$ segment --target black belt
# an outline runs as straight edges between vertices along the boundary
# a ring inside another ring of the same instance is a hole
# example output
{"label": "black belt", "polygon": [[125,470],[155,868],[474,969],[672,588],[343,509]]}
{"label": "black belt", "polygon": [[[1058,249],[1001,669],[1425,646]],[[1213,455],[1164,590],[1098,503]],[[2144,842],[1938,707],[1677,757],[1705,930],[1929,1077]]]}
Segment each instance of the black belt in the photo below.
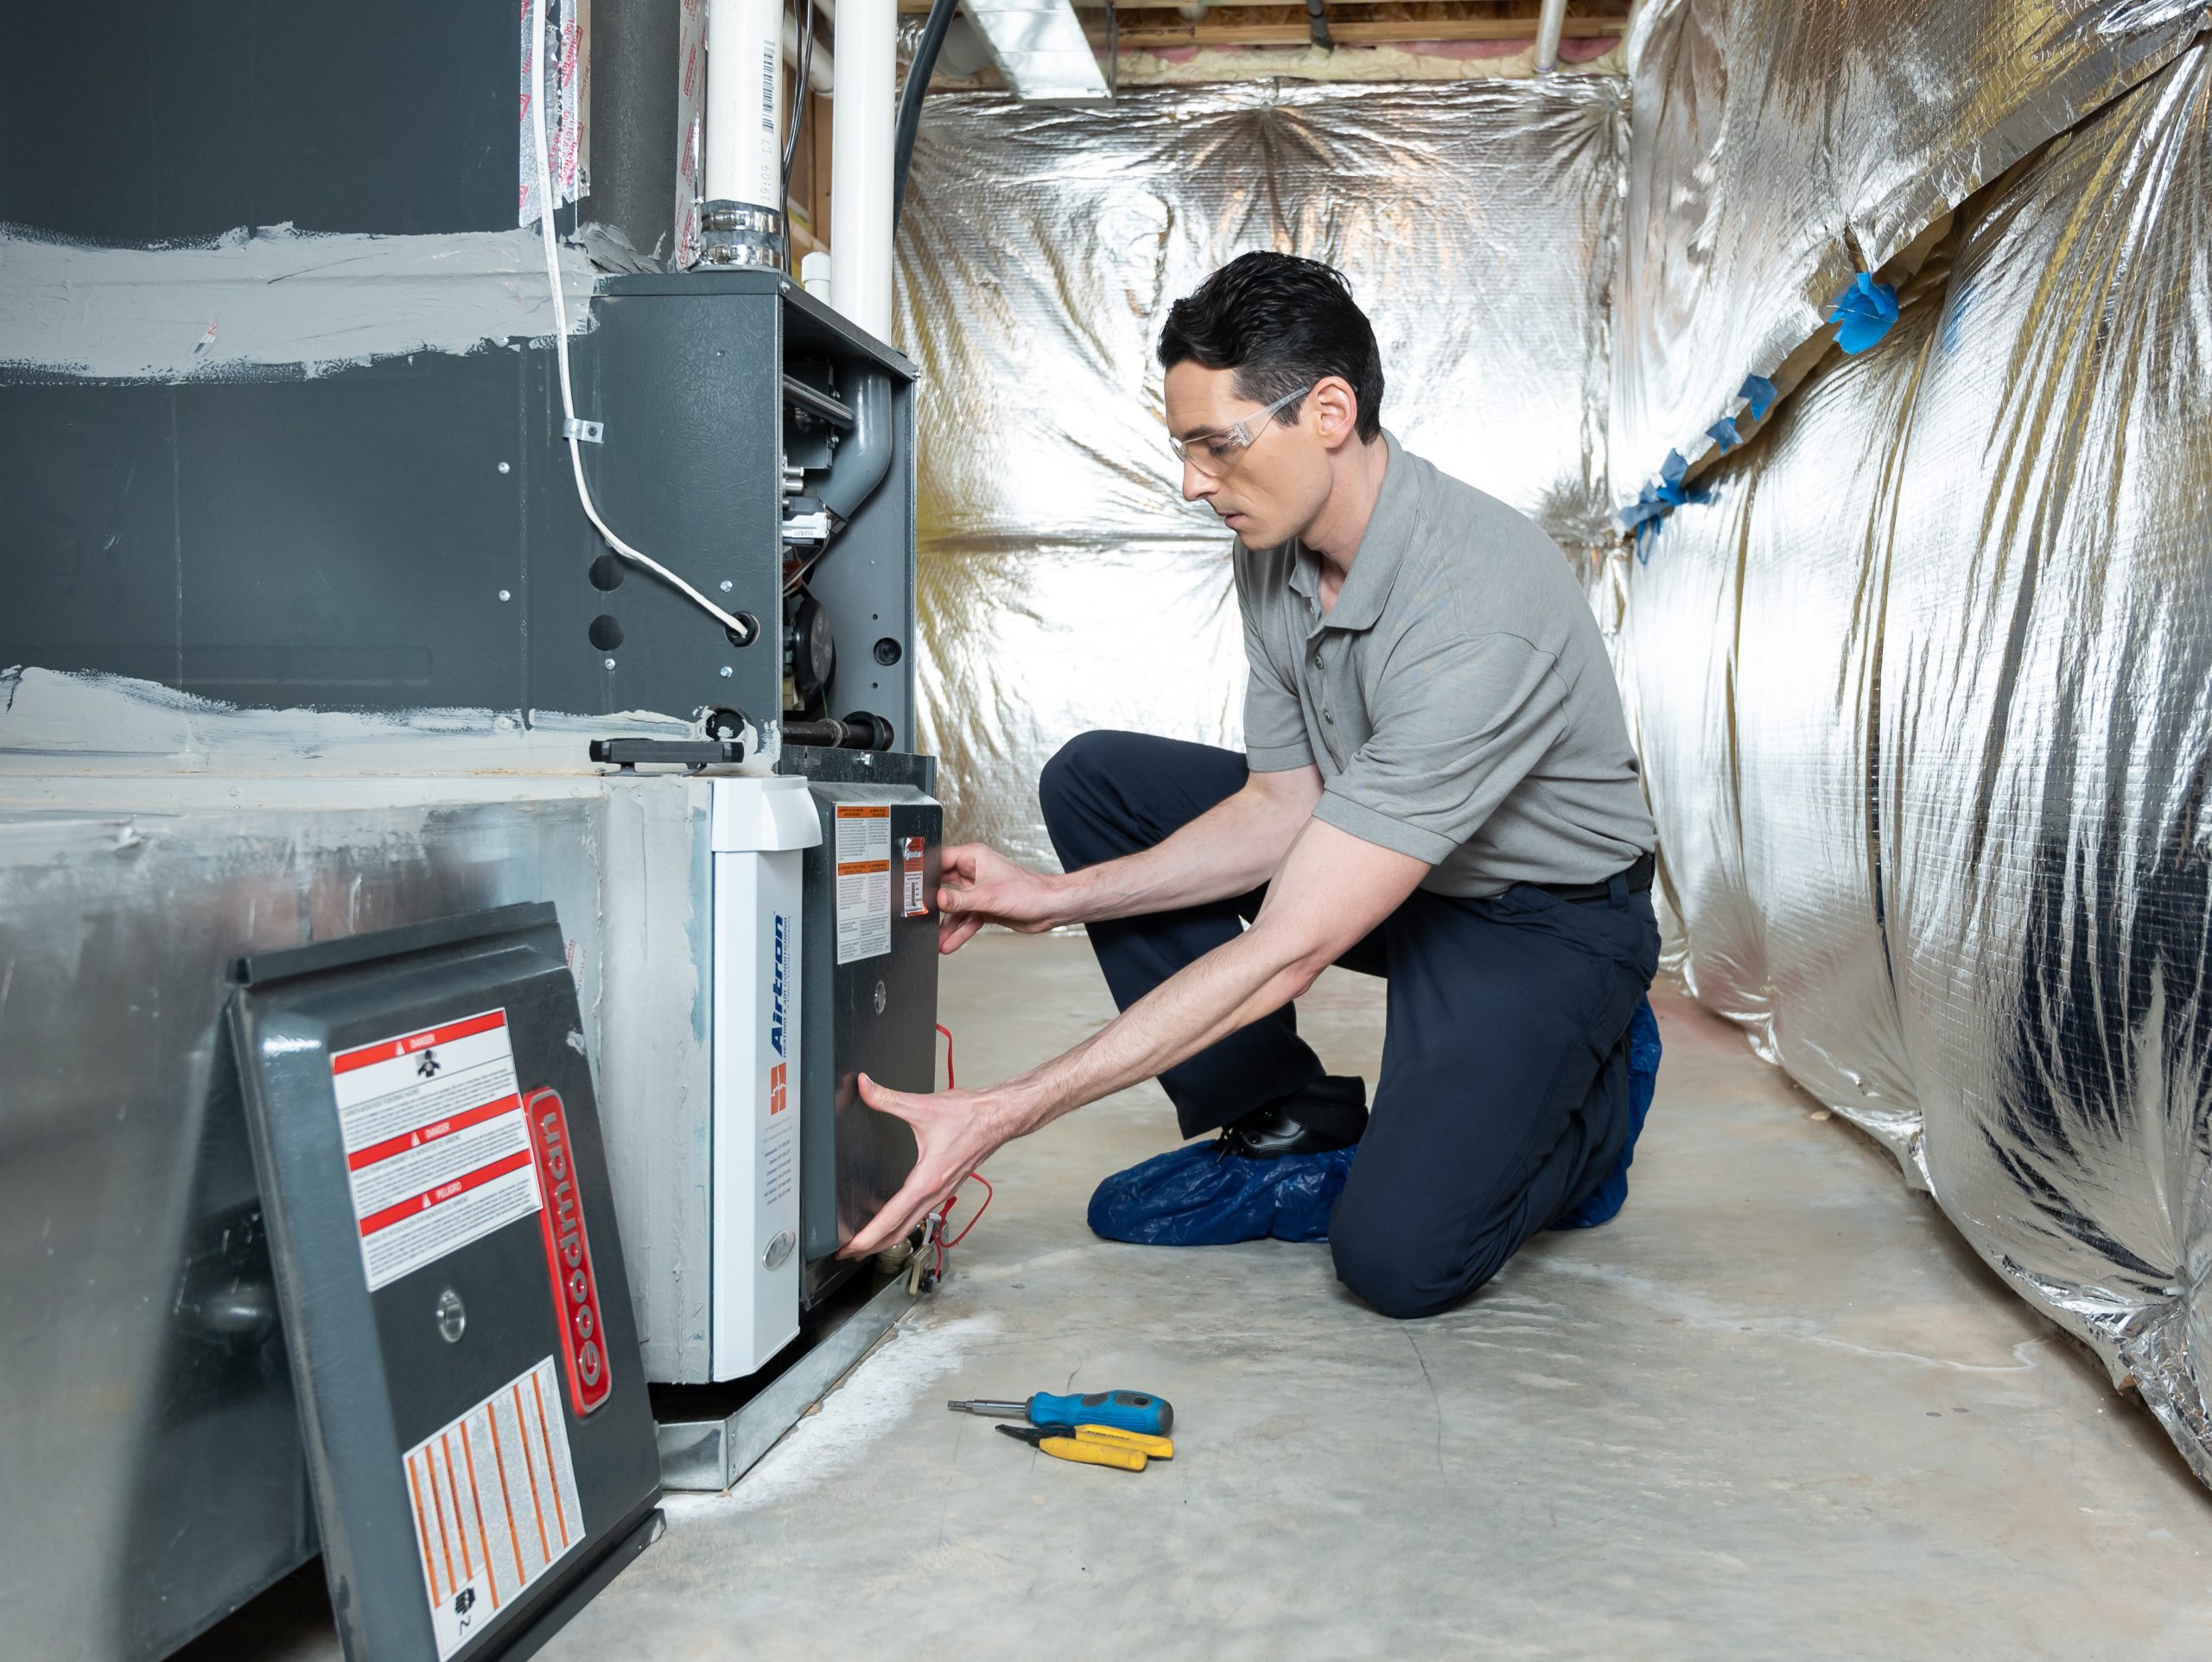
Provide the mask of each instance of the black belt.
{"label": "black belt", "polygon": [[[1609,899],[1611,891],[1611,879],[1596,883],[1576,885],[1532,885],[1564,901],[1584,903]],[[1656,855],[1646,853],[1620,873],[1630,893],[1647,892],[1652,885],[1656,864]]]}

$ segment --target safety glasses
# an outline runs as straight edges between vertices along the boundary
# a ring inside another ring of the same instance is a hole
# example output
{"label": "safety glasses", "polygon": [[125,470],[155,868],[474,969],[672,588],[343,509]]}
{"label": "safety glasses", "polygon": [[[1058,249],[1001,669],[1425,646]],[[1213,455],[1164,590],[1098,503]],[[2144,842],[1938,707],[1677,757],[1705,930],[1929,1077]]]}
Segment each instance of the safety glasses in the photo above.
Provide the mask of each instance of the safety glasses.
{"label": "safety glasses", "polygon": [[1293,392],[1225,428],[1196,434],[1185,438],[1170,435],[1168,442],[1179,459],[1209,477],[1221,478],[1233,468],[1241,456],[1272,423],[1272,418],[1283,409],[1310,393],[1318,383]]}

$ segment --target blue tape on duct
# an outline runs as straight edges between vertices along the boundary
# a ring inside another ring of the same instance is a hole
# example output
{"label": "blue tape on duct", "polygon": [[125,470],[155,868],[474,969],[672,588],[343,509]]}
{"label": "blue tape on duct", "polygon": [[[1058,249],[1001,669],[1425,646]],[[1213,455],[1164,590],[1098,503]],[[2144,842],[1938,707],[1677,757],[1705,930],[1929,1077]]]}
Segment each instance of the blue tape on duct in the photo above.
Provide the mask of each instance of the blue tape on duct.
{"label": "blue tape on duct", "polygon": [[1667,485],[1678,485],[1686,476],[1688,465],[1679,451],[1670,449],[1662,465],[1660,475]]}
{"label": "blue tape on duct", "polygon": [[1707,430],[1707,435],[1714,440],[1724,454],[1742,443],[1741,436],[1732,419],[1724,418],[1713,423]]}
{"label": "blue tape on duct", "polygon": [[1778,389],[1773,381],[1763,376],[1753,375],[1747,377],[1739,390],[1739,396],[1748,402],[1750,416],[1755,421],[1762,419],[1778,396]]}
{"label": "blue tape on duct", "polygon": [[1624,529],[1633,530],[1669,512],[1673,501],[1663,498],[1662,490],[1648,483],[1642,487],[1636,502],[1618,511],[1617,516]]}
{"label": "blue tape on duct", "polygon": [[1863,352],[1879,340],[1898,318],[1898,307],[1894,289],[1862,271],[1835,302],[1830,319],[1840,325],[1836,342],[1847,355]]}
{"label": "blue tape on duct", "polygon": [[1634,549],[1639,564],[1648,566],[1650,555],[1650,544],[1655,539],[1662,522],[1659,518],[1654,517],[1637,525],[1635,534]]}

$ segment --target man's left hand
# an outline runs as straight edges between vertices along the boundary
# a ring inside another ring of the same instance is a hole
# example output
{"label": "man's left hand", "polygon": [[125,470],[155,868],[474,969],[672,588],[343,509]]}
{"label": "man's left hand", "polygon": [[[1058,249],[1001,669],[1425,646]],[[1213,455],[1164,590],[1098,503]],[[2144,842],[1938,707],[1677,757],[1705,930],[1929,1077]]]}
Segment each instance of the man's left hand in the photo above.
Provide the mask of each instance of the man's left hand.
{"label": "man's left hand", "polygon": [[904,1237],[931,1211],[944,1203],[969,1174],[1006,1142],[1032,1128],[1001,1089],[916,1094],[889,1089],[862,1075],[857,1079],[861,1097],[872,1108],[906,1120],[914,1130],[918,1148],[916,1164],[906,1183],[869,1223],[840,1250],[839,1257],[852,1259],[873,1255]]}

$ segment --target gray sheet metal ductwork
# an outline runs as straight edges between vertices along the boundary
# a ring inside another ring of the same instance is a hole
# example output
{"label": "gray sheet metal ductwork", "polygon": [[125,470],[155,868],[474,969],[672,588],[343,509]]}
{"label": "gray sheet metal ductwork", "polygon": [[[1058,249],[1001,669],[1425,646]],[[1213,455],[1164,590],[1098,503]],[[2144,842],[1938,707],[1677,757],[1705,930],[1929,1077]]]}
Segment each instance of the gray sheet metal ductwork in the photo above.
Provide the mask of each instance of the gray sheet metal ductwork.
{"label": "gray sheet metal ductwork", "polygon": [[[880,850],[857,895],[826,879],[815,913],[744,905],[746,879],[772,863],[799,892],[793,818],[741,796],[811,802],[806,783],[774,777],[783,664],[611,555],[578,504],[538,264],[509,260],[407,291],[428,315],[502,293],[492,325],[347,355],[361,316],[390,314],[392,270],[359,253],[493,251],[518,240],[517,193],[537,172],[517,125],[518,14],[417,5],[402,21],[315,9],[176,16],[134,1],[121,58],[99,29],[60,17],[0,60],[16,122],[3,194],[19,225],[157,257],[161,239],[226,237],[207,260],[289,219],[340,239],[312,281],[280,286],[297,317],[298,358],[188,361],[78,375],[48,339],[0,369],[0,491],[11,503],[0,674],[0,1410],[41,1435],[0,1438],[0,1494],[37,1498],[0,1519],[10,1650],[143,1662],[234,1606],[311,1551],[288,1373],[267,1320],[253,1185],[209,1105],[228,958],[507,902],[554,899],[569,935],[650,1379],[673,1385],[751,1377],[772,1361],[734,1310],[752,1268],[785,1274],[795,1317],[802,1208],[768,1239],[747,1238],[740,1196],[791,1199],[797,1176],[753,1131],[835,1109],[836,1046],[815,1085],[757,1056],[806,1031],[788,976],[806,953],[898,998],[845,1024],[881,1077],[925,1090],[932,1066],[934,920],[889,898],[935,855],[933,808],[906,787],[895,886]],[[843,525],[810,584],[837,634],[825,715],[844,739],[912,745],[914,495],[912,365],[774,272],[631,272],[571,289],[582,463],[608,523],[733,608],[773,618],[786,580],[786,462],[825,490]],[[611,0],[610,27],[652,106],[598,133],[600,165],[632,135],[664,154],[675,137],[665,7]],[[848,1104],[816,1150],[847,1212],[897,1178],[901,1150]],[[849,441],[799,466],[783,378],[798,373],[850,405]],[[143,87],[188,34],[213,76],[177,77],[149,149]],[[602,213],[652,250],[660,209],[644,162]],[[599,738],[690,747],[602,775],[588,749]],[[698,736],[713,710],[747,714],[742,760]],[[927,775],[925,759],[872,750],[842,752],[863,774]],[[879,929],[902,932],[898,976],[865,949]],[[31,314],[68,311],[67,269]],[[407,120],[392,123],[389,86],[409,86]]]}
{"label": "gray sheet metal ductwork", "polygon": [[638,255],[657,270],[676,264],[674,200],[681,137],[678,110],[683,0],[594,0],[590,17],[592,163],[590,193],[582,204],[585,219],[619,229]]}

